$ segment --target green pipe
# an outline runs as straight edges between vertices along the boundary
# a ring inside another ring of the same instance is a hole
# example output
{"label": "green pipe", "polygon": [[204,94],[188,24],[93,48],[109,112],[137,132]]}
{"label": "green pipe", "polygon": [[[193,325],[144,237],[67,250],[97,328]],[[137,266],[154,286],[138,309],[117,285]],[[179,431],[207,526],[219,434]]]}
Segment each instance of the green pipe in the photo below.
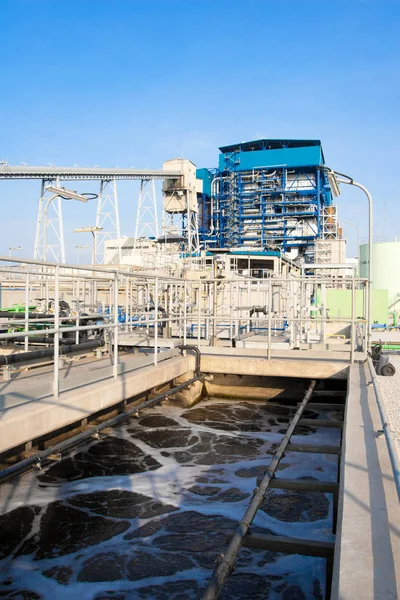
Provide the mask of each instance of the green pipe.
{"label": "green pipe", "polygon": [[400,343],[387,343],[389,344],[384,344],[382,345],[382,349],[393,350],[400,350]]}

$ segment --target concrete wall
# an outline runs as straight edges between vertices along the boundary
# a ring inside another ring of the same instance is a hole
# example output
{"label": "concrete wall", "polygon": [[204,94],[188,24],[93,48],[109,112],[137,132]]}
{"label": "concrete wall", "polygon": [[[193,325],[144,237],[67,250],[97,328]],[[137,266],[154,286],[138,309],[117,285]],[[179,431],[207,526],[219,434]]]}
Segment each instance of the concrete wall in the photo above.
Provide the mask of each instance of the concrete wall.
{"label": "concrete wall", "polygon": [[342,356],[329,357],[327,352],[321,353],[300,351],[280,357],[275,357],[270,360],[266,360],[266,351],[253,349],[221,349],[220,353],[213,347],[213,354],[202,353],[201,360],[201,371],[205,373],[220,373],[225,374],[296,378],[327,378],[346,379],[348,371],[348,361],[344,360]]}
{"label": "concrete wall", "polygon": [[77,422],[106,408],[111,407],[122,401],[142,394],[155,387],[160,386],[186,373],[194,368],[194,356],[188,356],[172,358],[163,362],[156,366],[148,366],[119,376],[117,380],[111,379],[94,383],[77,389],[62,393],[58,400],[50,396],[36,399],[34,395],[35,390],[26,390],[33,394],[31,401],[12,407],[0,412],[0,453],[28,441]]}

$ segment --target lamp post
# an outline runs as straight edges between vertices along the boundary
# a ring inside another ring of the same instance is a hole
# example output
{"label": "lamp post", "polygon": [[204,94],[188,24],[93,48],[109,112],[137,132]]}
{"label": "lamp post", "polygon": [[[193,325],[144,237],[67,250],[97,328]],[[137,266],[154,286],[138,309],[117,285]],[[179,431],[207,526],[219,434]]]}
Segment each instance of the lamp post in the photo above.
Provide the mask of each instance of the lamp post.
{"label": "lamp post", "polygon": [[13,247],[9,247],[9,256],[12,257],[12,253],[13,251],[17,251],[22,250],[22,247],[20,246],[17,246]]}
{"label": "lamp post", "polygon": [[47,253],[47,212],[50,205],[53,200],[58,197],[68,200],[75,200],[86,203],[90,199],[85,195],[79,194],[75,191],[62,187],[50,185],[46,187],[46,190],[54,194],[47,201],[44,210],[44,234],[43,253],[43,257],[46,261]]}
{"label": "lamp post", "polygon": [[372,324],[372,292],[373,270],[372,244],[373,242],[373,200],[371,194],[365,186],[355,181],[350,177],[326,167],[321,167],[326,173],[333,193],[337,198],[340,194],[339,183],[351,185],[360,189],[364,192],[367,197],[369,210],[368,214],[369,222],[369,244],[368,281],[368,293],[367,302],[368,308],[367,313],[368,329],[367,333],[368,343],[369,346],[371,340]]}
{"label": "lamp post", "polygon": [[80,263],[80,259],[79,261],[80,256],[79,251],[82,249],[87,249],[91,247],[88,245],[76,245],[75,247],[77,251],[77,262],[78,266]]}
{"label": "lamp post", "polygon": [[86,233],[88,232],[92,233],[93,239],[92,261],[92,265],[94,266],[96,261],[96,236],[97,232],[102,231],[103,227],[82,227],[84,228],[80,228],[74,229],[75,234],[76,233]]}

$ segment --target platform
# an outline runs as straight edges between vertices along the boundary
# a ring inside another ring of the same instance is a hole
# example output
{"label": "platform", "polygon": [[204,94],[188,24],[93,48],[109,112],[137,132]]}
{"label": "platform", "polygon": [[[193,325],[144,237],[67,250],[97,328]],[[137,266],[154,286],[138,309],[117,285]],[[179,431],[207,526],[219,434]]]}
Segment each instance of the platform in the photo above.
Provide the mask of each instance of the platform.
{"label": "platform", "polygon": [[400,509],[384,435],[377,437],[377,431],[382,427],[373,387],[371,383],[367,364],[358,364],[351,367],[350,372],[347,404],[345,420],[339,503],[338,524],[331,600],[393,600],[400,597]]}
{"label": "platform", "polygon": [[120,358],[118,379],[113,378],[109,359],[75,365],[68,376],[69,368],[63,369],[64,381],[60,395],[57,399],[51,393],[53,377],[52,367],[40,369],[36,372],[28,374],[2,384],[0,391],[0,399],[3,407],[0,411],[0,453],[55,430],[82,420],[97,412],[177,378],[194,368],[194,356],[183,357],[169,351],[158,356],[158,366],[152,365],[153,357],[129,355]]}

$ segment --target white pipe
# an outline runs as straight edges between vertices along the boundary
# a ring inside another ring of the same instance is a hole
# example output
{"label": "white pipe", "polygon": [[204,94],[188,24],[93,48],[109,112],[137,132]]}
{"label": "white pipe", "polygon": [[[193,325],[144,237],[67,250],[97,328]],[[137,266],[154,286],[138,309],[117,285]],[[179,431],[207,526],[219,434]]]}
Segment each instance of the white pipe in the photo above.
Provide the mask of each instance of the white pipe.
{"label": "white pipe", "polygon": [[340,183],[352,185],[362,190],[367,195],[369,210],[369,263],[368,276],[369,282],[368,305],[368,345],[370,344],[372,332],[372,293],[373,271],[373,258],[372,254],[373,234],[373,202],[371,194],[366,187],[350,178],[348,181],[339,178],[336,180]]}

